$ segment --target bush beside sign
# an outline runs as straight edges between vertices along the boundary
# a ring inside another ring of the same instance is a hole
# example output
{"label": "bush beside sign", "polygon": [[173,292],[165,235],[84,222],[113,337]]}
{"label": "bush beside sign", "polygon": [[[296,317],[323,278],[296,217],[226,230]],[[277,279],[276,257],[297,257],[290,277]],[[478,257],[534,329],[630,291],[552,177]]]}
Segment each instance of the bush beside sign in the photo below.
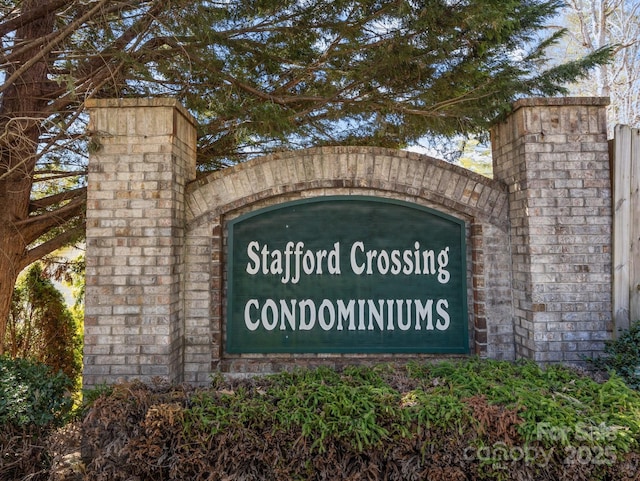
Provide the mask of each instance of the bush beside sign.
{"label": "bush beside sign", "polygon": [[316,198],[282,204],[247,214],[229,222],[228,273],[228,298],[226,350],[230,353],[468,353],[465,226],[463,221],[415,204],[374,197],[341,196]]}

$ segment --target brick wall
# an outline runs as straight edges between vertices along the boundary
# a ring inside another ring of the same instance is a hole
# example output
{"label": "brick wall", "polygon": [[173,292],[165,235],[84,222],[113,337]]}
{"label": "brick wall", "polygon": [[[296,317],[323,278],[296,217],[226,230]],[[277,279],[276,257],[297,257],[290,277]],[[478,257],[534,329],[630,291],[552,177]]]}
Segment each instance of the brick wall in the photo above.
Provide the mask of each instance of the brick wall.
{"label": "brick wall", "polygon": [[85,385],[156,376],[205,385],[213,371],[236,373],[268,372],[299,365],[391,362],[433,357],[428,355],[231,355],[225,352],[226,256],[227,222],[239,215],[284,202],[318,196],[341,195],[375,196],[419,204],[459,218],[466,222],[470,353],[498,359],[530,358],[539,361],[575,361],[600,351],[611,330],[611,201],[605,115],[606,102],[601,99],[530,99],[517,102],[511,115],[492,130],[495,181],[450,164],[417,154],[380,148],[328,147],[269,155],[195,180],[196,135],[193,120],[174,100],[98,100],[89,102],[94,151],[90,155],[87,221],[87,284],[85,330]]}
{"label": "brick wall", "polygon": [[88,180],[84,381],[87,386],[133,378],[149,379],[157,375],[179,381],[182,377],[183,335],[181,288],[183,272],[185,185],[195,178],[195,129],[190,116],[174,100],[156,100],[94,100],[86,102],[92,116],[89,131],[93,138]]}
{"label": "brick wall", "polygon": [[492,129],[492,140],[495,179],[504,181],[509,187],[509,194],[513,282],[514,324],[517,356],[542,361],[579,361],[600,352],[612,329],[611,314],[611,187],[605,111],[608,100],[600,98],[554,98],[550,99],[527,99],[516,102],[509,118]]}

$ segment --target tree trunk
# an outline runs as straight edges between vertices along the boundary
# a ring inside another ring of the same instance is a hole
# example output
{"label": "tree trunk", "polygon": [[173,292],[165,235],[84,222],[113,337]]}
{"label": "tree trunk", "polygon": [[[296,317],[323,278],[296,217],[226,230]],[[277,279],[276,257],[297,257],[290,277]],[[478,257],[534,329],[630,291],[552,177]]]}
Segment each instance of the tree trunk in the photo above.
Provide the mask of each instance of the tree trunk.
{"label": "tree trunk", "polygon": [[[37,155],[42,115],[48,102],[47,93],[49,86],[48,71],[48,57],[44,57],[19,75],[11,85],[3,92],[0,103],[0,354],[4,353],[4,340],[13,291],[18,274],[24,266],[27,243],[21,229],[29,215],[29,204]],[[21,40],[20,45],[28,45],[30,41],[36,40],[53,32],[55,16],[52,11],[26,24],[16,30],[15,38]],[[7,79],[30,60],[38,50],[24,50],[22,54],[15,58],[11,66],[5,74]],[[22,13],[37,9],[41,10],[42,4],[41,0],[25,0],[22,4]]]}
{"label": "tree trunk", "polygon": [[11,306],[11,302],[15,283],[19,272],[20,260],[21,256],[19,239],[16,239],[15,230],[12,236],[3,220],[0,223],[0,355],[4,354],[5,348],[5,338],[6,328]]}

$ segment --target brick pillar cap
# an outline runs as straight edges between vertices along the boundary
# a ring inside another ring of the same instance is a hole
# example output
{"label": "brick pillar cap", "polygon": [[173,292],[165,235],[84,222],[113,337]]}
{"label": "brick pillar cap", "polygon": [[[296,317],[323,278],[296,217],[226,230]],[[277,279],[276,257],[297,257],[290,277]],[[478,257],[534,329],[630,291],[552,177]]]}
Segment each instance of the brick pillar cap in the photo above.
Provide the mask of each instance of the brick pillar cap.
{"label": "brick pillar cap", "polygon": [[183,105],[177,99],[163,97],[157,98],[137,98],[97,99],[93,98],[85,100],[85,106],[87,109],[110,108],[135,108],[154,107],[175,108],[187,119],[196,126],[196,121]]}
{"label": "brick pillar cap", "polygon": [[609,97],[533,97],[531,98],[525,98],[515,101],[512,105],[514,111],[522,107],[560,106],[605,106],[609,105],[610,101]]}

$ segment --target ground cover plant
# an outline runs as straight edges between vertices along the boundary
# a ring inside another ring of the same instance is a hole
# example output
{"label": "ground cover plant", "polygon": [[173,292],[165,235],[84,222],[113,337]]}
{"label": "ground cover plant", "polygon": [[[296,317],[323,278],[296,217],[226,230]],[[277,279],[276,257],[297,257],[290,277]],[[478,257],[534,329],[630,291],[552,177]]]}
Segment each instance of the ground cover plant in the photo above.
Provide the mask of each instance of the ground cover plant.
{"label": "ground cover plant", "polygon": [[601,384],[566,367],[553,366],[543,369],[534,364],[475,360],[403,366],[351,367],[339,370],[324,368],[291,372],[239,381],[215,378],[209,389],[195,389],[184,386],[130,384],[116,385],[95,400],[83,420],[85,467],[86,480],[157,479],[211,480],[222,479],[389,479],[469,480],[492,479],[640,480],[640,394],[628,388],[616,374]]}
{"label": "ground cover plant", "polygon": [[[389,366],[306,369],[243,380],[229,380],[217,375],[207,389],[158,382],[148,385],[137,382],[104,387],[85,394],[85,407],[70,421],[69,380],[41,365],[2,358],[0,362],[0,480],[46,481],[115,480],[191,480],[256,479],[441,480],[640,480],[640,393],[629,388],[615,373],[603,383],[562,366],[541,367],[529,362],[514,363],[473,359],[463,361]],[[84,464],[60,465],[66,454],[82,449]]]}
{"label": "ground cover plant", "polygon": [[46,441],[53,432],[67,422],[74,402],[69,394],[74,382],[62,372],[55,373],[49,366],[23,359],[11,359],[5,356],[0,356],[0,480],[19,480],[24,478],[32,480],[47,479],[50,457]]}

